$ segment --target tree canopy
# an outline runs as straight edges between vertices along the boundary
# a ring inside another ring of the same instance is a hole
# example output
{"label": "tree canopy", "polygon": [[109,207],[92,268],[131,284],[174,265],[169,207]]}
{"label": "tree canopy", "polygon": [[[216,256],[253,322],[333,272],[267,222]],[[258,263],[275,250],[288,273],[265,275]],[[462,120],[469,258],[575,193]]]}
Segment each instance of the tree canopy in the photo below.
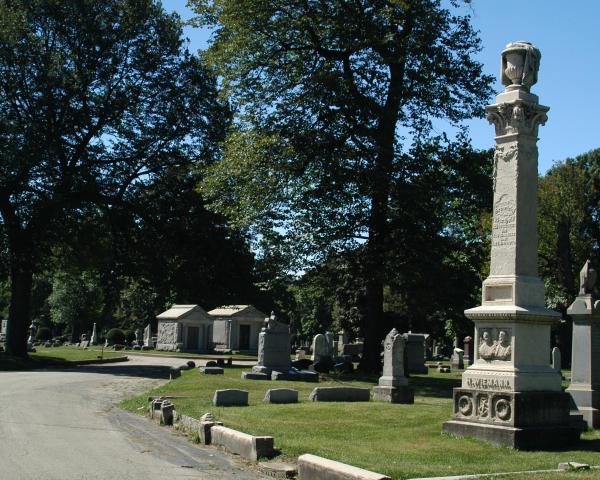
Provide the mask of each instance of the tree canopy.
{"label": "tree canopy", "polygon": [[491,94],[491,78],[482,73],[482,67],[474,58],[481,44],[467,17],[457,13],[455,2],[447,8],[438,0],[393,2],[380,0],[327,1],[193,0],[189,3],[197,12],[196,24],[214,28],[213,40],[205,56],[222,80],[224,92],[236,113],[236,127],[226,138],[223,160],[212,166],[202,187],[213,208],[228,215],[237,225],[251,228],[263,246],[264,255],[287,260],[290,268],[301,269],[307,261],[322,260],[330,255],[361,248],[362,273],[365,283],[366,308],[365,353],[361,366],[365,371],[379,369],[379,343],[387,327],[383,319],[384,285],[391,275],[386,259],[391,251],[405,248],[394,240],[394,229],[414,221],[415,202],[407,192],[449,152],[457,150],[456,144],[436,135],[431,122],[441,118],[454,123],[483,113],[483,106]]}
{"label": "tree canopy", "polygon": [[120,0],[67,2],[58,0],[1,0],[0,6],[0,211],[8,245],[11,285],[7,348],[11,354],[24,355],[33,272],[38,271],[54,245],[70,233],[69,229],[90,204],[111,208],[127,202],[130,190],[150,181],[167,167],[194,160],[210,162],[227,120],[227,110],[218,102],[215,81],[198,58],[187,51],[182,39],[180,22],[177,16],[166,14],[160,5],[150,0]]}

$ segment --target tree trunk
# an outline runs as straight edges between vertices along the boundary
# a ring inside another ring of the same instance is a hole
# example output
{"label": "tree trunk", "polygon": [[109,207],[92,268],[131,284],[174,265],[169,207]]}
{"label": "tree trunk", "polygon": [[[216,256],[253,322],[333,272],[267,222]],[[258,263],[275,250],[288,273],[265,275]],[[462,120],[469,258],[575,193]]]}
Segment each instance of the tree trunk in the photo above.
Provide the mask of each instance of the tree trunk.
{"label": "tree trunk", "polygon": [[27,357],[27,348],[28,328],[30,324],[30,306],[33,274],[32,269],[31,259],[26,252],[11,252],[11,295],[7,328],[6,345],[6,350],[9,355],[23,357]]}
{"label": "tree trunk", "polygon": [[385,124],[379,140],[379,152],[374,167],[371,200],[371,209],[369,221],[369,239],[366,250],[365,270],[367,315],[363,329],[364,339],[363,353],[359,367],[362,372],[379,374],[381,370],[381,342],[385,335],[384,313],[383,309],[386,248],[388,229],[388,219],[390,183],[390,170],[394,153],[394,135],[395,121]]}

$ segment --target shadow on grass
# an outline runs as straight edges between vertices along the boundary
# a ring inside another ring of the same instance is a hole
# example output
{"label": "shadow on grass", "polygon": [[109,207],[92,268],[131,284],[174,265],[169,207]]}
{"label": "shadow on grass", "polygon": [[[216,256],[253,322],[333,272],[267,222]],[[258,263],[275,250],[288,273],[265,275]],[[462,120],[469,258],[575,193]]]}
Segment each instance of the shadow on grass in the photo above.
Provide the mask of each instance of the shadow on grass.
{"label": "shadow on grass", "polygon": [[461,385],[461,379],[445,378],[440,378],[420,376],[418,377],[414,376],[410,378],[410,383],[415,389],[415,394],[421,396],[444,398],[452,398],[453,391],[452,389]]}
{"label": "shadow on grass", "polygon": [[0,371],[22,371],[51,368],[55,371],[81,373],[81,372],[123,376],[141,377],[153,379],[168,379],[170,376],[170,366],[136,365],[129,365],[121,363],[115,364],[108,363],[100,365],[76,365],[76,362],[68,361],[59,357],[50,357],[38,356],[34,358],[25,358],[13,357],[0,353]]}
{"label": "shadow on grass", "polygon": [[[461,385],[461,378],[445,378],[421,376],[411,376],[409,379],[410,385],[415,387],[415,395],[442,398],[452,398],[452,389]],[[353,373],[321,375],[321,380],[324,381],[338,382],[342,383],[355,381],[369,383],[375,385],[378,383],[379,375],[363,374],[358,371]]]}
{"label": "shadow on grass", "polygon": [[4,353],[0,353],[0,371],[17,371],[38,369],[52,367],[64,367],[68,365],[68,362],[64,359],[53,357],[38,357],[34,358],[28,357],[16,357],[10,356]]}

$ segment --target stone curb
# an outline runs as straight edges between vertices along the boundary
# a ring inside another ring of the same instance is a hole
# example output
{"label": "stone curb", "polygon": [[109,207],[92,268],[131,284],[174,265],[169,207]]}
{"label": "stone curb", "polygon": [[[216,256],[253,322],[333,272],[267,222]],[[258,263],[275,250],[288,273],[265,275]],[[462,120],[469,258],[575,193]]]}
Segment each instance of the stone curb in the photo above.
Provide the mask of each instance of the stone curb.
{"label": "stone curb", "polygon": [[259,462],[257,468],[260,472],[270,477],[284,479],[292,478],[296,478],[297,474],[297,467],[298,466],[282,462],[274,461],[270,461],[268,462]]}
{"label": "stone curb", "polygon": [[229,452],[237,454],[246,459],[255,462],[261,457],[271,457],[275,455],[274,446],[274,439],[270,436],[254,436],[225,427],[221,426],[213,426],[211,429],[211,444],[223,447]]}
{"label": "stone curb", "polygon": [[128,361],[128,356],[123,356],[121,357],[116,357],[100,359],[95,359],[76,361],[70,362],[68,363],[73,364],[76,366],[85,365],[98,364],[115,363],[120,362],[124,362]]}
{"label": "stone curb", "polygon": [[380,474],[321,457],[309,454],[305,454],[298,457],[298,480],[391,480],[390,477]]}
{"label": "stone curb", "polygon": [[[545,473],[557,473],[566,471],[560,468],[558,469],[536,470],[525,471],[507,472],[480,474],[474,474],[450,476],[432,477],[415,477],[407,480],[475,480],[487,478],[494,478],[518,474],[521,475],[537,475]],[[600,466],[592,466],[588,468],[595,470],[600,469]]]}

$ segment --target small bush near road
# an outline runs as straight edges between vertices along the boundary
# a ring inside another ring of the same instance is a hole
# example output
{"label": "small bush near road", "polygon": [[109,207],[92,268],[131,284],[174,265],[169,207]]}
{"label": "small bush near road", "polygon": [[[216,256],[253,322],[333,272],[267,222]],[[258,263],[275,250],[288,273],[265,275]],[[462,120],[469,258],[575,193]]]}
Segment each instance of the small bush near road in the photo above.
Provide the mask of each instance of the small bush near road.
{"label": "small bush near road", "polygon": [[40,327],[37,332],[36,336],[36,340],[41,341],[48,341],[52,339],[52,333],[49,327]]}
{"label": "small bush near road", "polygon": [[109,345],[120,344],[124,344],[124,343],[126,339],[126,335],[124,331],[123,330],[116,328],[112,328],[114,329],[109,330],[106,336],[106,338],[108,341]]}

